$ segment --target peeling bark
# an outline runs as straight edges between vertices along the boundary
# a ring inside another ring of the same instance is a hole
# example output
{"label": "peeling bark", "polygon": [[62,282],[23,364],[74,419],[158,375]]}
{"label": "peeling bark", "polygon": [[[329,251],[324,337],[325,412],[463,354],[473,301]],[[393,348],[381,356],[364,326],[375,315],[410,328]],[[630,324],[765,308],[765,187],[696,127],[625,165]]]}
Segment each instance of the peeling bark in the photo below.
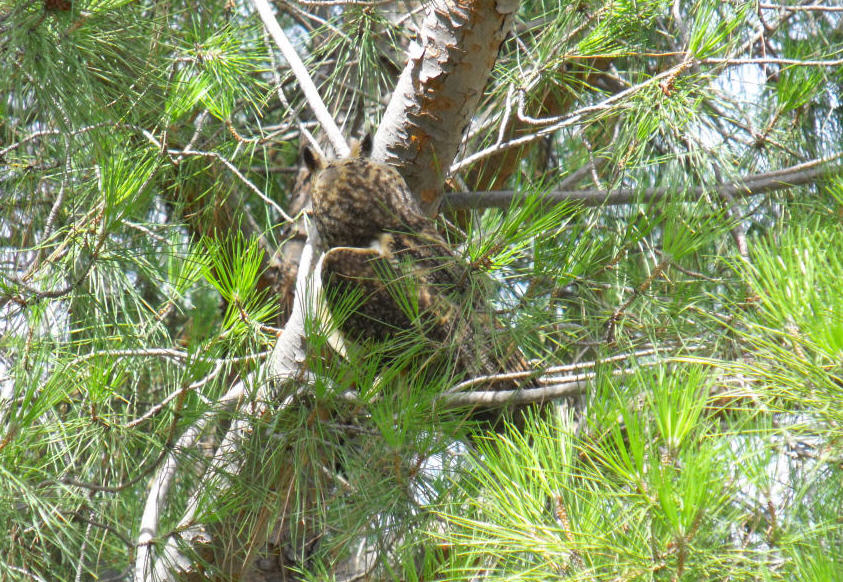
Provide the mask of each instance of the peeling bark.
{"label": "peeling bark", "polygon": [[376,136],[373,157],[396,165],[428,214],[435,212],[443,192],[443,183],[451,162],[454,158],[493,68],[500,47],[510,30],[513,15],[519,4],[517,0],[437,0],[430,4],[417,42],[410,47],[408,61],[401,75]]}

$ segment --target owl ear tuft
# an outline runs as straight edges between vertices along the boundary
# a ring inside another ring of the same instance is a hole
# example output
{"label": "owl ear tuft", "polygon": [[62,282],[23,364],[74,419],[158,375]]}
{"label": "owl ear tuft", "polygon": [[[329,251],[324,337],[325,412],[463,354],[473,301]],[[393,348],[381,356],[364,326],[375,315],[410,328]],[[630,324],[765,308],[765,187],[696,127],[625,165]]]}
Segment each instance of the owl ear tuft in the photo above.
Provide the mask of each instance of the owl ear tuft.
{"label": "owl ear tuft", "polygon": [[354,141],[351,146],[351,157],[364,158],[369,158],[371,155],[373,147],[373,139],[370,133],[367,133],[360,141]]}
{"label": "owl ear tuft", "polygon": [[361,141],[361,155],[367,158],[371,156],[373,148],[373,138],[371,134],[367,133]]}
{"label": "owl ear tuft", "polygon": [[316,172],[320,170],[324,167],[324,160],[320,154],[314,151],[311,147],[306,145],[302,151],[302,158],[306,167],[312,172]]}

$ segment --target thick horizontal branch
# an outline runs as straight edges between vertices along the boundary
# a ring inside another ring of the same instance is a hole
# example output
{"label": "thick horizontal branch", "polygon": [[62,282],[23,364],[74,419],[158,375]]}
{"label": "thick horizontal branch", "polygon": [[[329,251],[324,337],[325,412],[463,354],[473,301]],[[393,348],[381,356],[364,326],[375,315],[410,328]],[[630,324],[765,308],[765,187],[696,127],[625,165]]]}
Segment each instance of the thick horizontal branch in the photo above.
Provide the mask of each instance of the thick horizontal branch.
{"label": "thick horizontal branch", "polygon": [[445,408],[455,408],[474,405],[492,407],[546,402],[555,399],[579,394],[584,391],[588,384],[589,379],[582,379],[543,387],[518,390],[509,390],[497,391],[491,390],[441,395],[440,401]]}
{"label": "thick horizontal branch", "polygon": [[[538,404],[561,398],[577,395],[583,392],[598,375],[597,371],[584,372],[570,375],[556,375],[558,371],[571,369],[571,366],[561,366],[548,369],[535,380],[543,386],[510,390],[475,390],[467,392],[454,392],[450,390],[440,395],[437,402],[444,408],[456,408],[469,406],[502,407],[513,405]],[[612,370],[609,375],[617,377],[633,374],[642,367],[659,366],[670,360],[657,359],[649,361],[637,362],[636,366]],[[479,382],[488,383],[503,379],[508,380],[523,373],[505,373],[500,375],[479,377],[460,384],[454,388],[461,389]],[[655,354],[654,350],[647,350],[619,355],[600,362],[584,363],[583,367],[592,367],[596,364]]]}
{"label": "thick horizontal branch", "polygon": [[575,375],[559,376],[569,372],[576,372],[593,368],[599,364],[602,365],[634,358],[650,357],[657,354],[659,350],[649,347],[629,353],[624,353],[600,359],[599,361],[591,361],[547,367],[542,369],[538,368],[515,372],[478,376],[462,382],[447,390],[445,394],[456,394],[478,385],[487,385],[502,381],[519,380],[535,377],[537,382],[547,385],[554,385],[589,379],[594,376]]}
{"label": "thick horizontal branch", "polygon": [[[692,195],[699,197],[709,192],[725,196],[739,197],[765,193],[815,183],[823,179],[843,174],[843,165],[830,165],[841,156],[837,155],[833,157],[813,161],[776,171],[748,176],[739,182],[726,182],[710,186],[698,186],[688,190]],[[682,187],[671,188],[662,187],[643,189],[626,188],[604,191],[595,189],[551,191],[546,193],[542,199],[552,202],[574,201],[589,206],[616,205],[634,203],[646,203],[664,198],[672,194],[680,192]],[[446,194],[443,200],[443,209],[508,208],[514,200],[522,197],[523,193],[512,191],[488,191],[486,192],[456,192]]]}

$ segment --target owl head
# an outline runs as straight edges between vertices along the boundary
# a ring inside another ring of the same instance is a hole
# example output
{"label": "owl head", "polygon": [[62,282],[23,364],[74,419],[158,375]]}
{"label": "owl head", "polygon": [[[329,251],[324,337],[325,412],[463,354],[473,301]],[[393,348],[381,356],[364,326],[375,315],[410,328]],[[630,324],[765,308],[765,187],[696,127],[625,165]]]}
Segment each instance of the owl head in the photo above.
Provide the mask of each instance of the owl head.
{"label": "owl head", "polygon": [[315,224],[326,246],[367,247],[384,232],[414,230],[424,219],[418,203],[399,172],[391,166],[371,159],[372,138],[368,135],[361,140],[353,142],[349,157],[329,161],[309,148],[303,149],[303,161],[313,174],[311,190]]}

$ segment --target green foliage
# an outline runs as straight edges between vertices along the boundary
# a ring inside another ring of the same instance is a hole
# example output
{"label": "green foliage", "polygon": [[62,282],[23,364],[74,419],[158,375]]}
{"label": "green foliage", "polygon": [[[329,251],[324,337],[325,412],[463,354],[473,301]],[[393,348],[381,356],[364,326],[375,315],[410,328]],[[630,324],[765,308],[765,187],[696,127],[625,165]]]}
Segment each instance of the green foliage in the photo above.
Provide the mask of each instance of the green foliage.
{"label": "green foliage", "polygon": [[261,93],[266,91],[266,86],[259,81],[261,73],[266,71],[258,64],[265,61],[266,56],[263,50],[245,45],[240,36],[253,37],[256,31],[227,26],[221,29],[212,27],[210,22],[202,22],[193,19],[184,39],[180,52],[190,65],[180,69],[176,78],[174,95],[179,101],[173,104],[174,108],[171,112],[171,122],[200,103],[209,110],[211,114],[222,120],[229,120],[237,108],[247,105],[257,110],[262,101]]}
{"label": "green foliage", "polygon": [[689,23],[689,31],[688,48],[690,53],[697,58],[703,58],[724,53],[724,48],[728,48],[740,39],[739,32],[751,13],[752,5],[748,2],[733,5],[701,1],[697,1],[691,9],[691,16],[693,20]]}
{"label": "green foliage", "polygon": [[263,253],[255,240],[247,241],[237,235],[233,240],[221,242],[210,238],[203,239],[206,255],[201,262],[203,275],[207,280],[219,293],[227,305],[222,324],[224,329],[235,336],[257,331],[255,326],[272,318],[277,312],[277,305],[267,299],[266,294],[257,292],[257,283],[261,268]]}
{"label": "green foliage", "polygon": [[[573,386],[557,406],[497,435],[469,421],[473,410],[447,408],[443,395],[464,379],[453,365],[459,345],[432,345],[418,323],[384,344],[349,345],[341,358],[331,335],[364,297],[344,296],[330,323],[308,309],[296,374],[269,379],[269,352],[290,314],[300,232],[277,209],[296,215],[304,177],[295,171],[303,130],[322,136],[286,65],[269,42],[251,3],[222,0],[189,3],[113,0],[0,2],[0,464],[0,580],[94,580],[129,572],[145,547],[159,558],[170,541],[189,559],[190,575],[227,580],[242,563],[284,563],[277,575],[300,579],[493,580],[839,580],[842,568],[843,391],[843,197],[838,168],[799,188],[751,194],[723,182],[758,186],[747,177],[839,153],[843,123],[840,86],[841,18],[834,11],[770,9],[753,1],[522,1],[486,86],[468,87],[414,114],[421,131],[461,141],[460,157],[520,140],[449,176],[448,186],[480,183],[516,193],[509,208],[447,214],[437,223],[478,277],[457,318],[488,323],[500,351],[522,350],[545,389]],[[426,3],[274,3],[275,11],[332,111],[349,136],[376,128],[414,42],[433,58],[422,32]],[[153,485],[166,467],[176,467],[160,503],[152,545],[139,543]],[[412,320],[422,323],[417,286],[411,277],[396,277],[389,291]],[[458,107],[480,93],[467,129],[438,127],[436,107]],[[583,204],[547,204],[544,198],[557,190],[589,192]],[[769,180],[786,182],[803,174],[787,172]],[[454,46],[451,56],[479,48]]]}
{"label": "green foliage", "polygon": [[[481,575],[489,579],[600,579],[634,578],[690,580],[726,576],[736,579],[783,578],[772,545],[809,543],[839,544],[839,526],[828,512],[819,524],[815,513],[806,523],[798,502],[786,503],[768,484],[778,481],[776,463],[757,455],[776,440],[776,430],[755,424],[752,436],[737,437],[733,426],[697,423],[687,437],[670,442],[663,429],[663,411],[658,407],[626,411],[615,423],[606,439],[592,440],[593,432],[579,433],[570,419],[553,418],[530,424],[527,435],[512,432],[481,445],[470,479],[456,481],[454,497],[439,510],[446,525],[429,534],[450,549],[449,559],[440,563],[439,577],[458,580]],[[693,395],[702,369],[695,367],[667,375],[663,369],[648,383],[658,395],[678,386]],[[798,570],[831,568],[838,559],[808,555],[793,564]],[[772,513],[746,517],[746,505],[757,494]],[[705,406],[689,399],[678,407],[696,414]],[[736,444],[751,438],[753,448],[735,458]],[[731,524],[745,522],[748,532],[738,536]],[[677,384],[685,379],[692,381],[686,388]]]}
{"label": "green foliage", "polygon": [[104,200],[104,217],[107,228],[113,228],[127,213],[143,214],[147,205],[143,203],[143,196],[149,196],[148,192],[142,191],[147,187],[157,168],[157,162],[155,153],[148,150],[139,152],[126,152],[115,149],[104,153],[100,170],[101,180],[99,187],[102,192]]}
{"label": "green foliage", "polygon": [[[822,90],[826,79],[826,74],[822,69],[807,67],[786,67],[781,71],[782,79],[779,89],[776,94],[780,104],[784,111],[792,111],[803,107],[813,101]],[[796,59],[812,60],[817,54],[816,48],[807,43],[797,41],[793,39],[787,39],[784,44],[784,55],[789,58]]]}
{"label": "green foliage", "polygon": [[839,222],[815,216],[791,225],[786,231],[758,242],[749,261],[740,266],[741,273],[759,298],[759,323],[769,329],[773,336],[782,333],[786,339],[802,347],[812,359],[831,364],[839,363],[843,357],[843,293],[840,283],[843,272],[843,228]]}
{"label": "green foliage", "polygon": [[576,213],[571,204],[558,204],[548,207],[543,201],[540,187],[527,191],[523,199],[514,199],[507,210],[490,210],[483,213],[478,223],[469,230],[466,256],[471,264],[485,270],[496,271],[529,258],[533,245],[542,237],[553,237],[566,227],[567,223]]}

